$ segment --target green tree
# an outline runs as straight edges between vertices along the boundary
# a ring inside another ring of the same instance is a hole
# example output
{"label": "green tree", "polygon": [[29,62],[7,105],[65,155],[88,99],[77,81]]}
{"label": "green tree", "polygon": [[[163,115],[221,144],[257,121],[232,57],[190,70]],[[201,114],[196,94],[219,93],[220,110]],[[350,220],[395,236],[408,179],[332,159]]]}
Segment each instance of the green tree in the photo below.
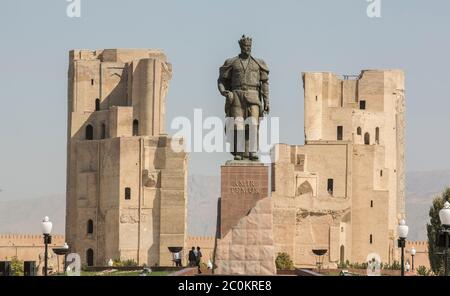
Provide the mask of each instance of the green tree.
{"label": "green tree", "polygon": [[24,262],[21,260],[20,260],[15,256],[11,258],[11,272],[13,276],[23,276],[24,274]]}
{"label": "green tree", "polygon": [[292,259],[291,261],[290,255],[284,252],[280,253],[279,252],[275,262],[276,264],[277,269],[282,270],[292,270],[294,269],[294,265]]}
{"label": "green tree", "polygon": [[439,212],[443,207],[445,202],[450,200],[450,188],[447,188],[441,195],[433,199],[432,205],[430,208],[429,213],[430,221],[427,225],[428,247],[429,252],[428,252],[431,269],[435,274],[440,274],[442,269],[443,264],[442,260],[442,256],[437,254],[439,251],[436,245],[436,237],[439,232],[441,228],[441,225],[439,217]]}
{"label": "green tree", "polygon": [[123,266],[128,267],[134,267],[138,266],[137,262],[135,260],[131,259],[126,259],[128,260],[122,261],[123,265]]}
{"label": "green tree", "polygon": [[430,276],[431,272],[431,271],[426,268],[427,267],[420,265],[417,269],[417,274],[421,276]]}

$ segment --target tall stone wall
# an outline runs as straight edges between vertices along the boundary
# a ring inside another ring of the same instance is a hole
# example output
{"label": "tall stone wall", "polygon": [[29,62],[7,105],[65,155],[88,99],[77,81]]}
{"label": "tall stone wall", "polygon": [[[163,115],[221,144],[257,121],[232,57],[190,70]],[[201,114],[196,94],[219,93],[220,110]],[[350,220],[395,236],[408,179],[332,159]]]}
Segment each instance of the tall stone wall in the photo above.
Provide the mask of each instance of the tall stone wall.
{"label": "tall stone wall", "polygon": [[416,251],[416,253],[414,257],[414,269],[417,270],[420,266],[424,266],[428,269],[430,269],[431,268],[429,259],[428,248],[428,241],[408,241],[407,239],[406,243],[405,252],[405,259],[410,265],[412,269],[412,263],[413,259],[410,252],[413,247]]}
{"label": "tall stone wall", "polygon": [[[42,274],[44,263],[44,252],[45,248],[42,235],[30,234],[0,234],[0,261],[10,261],[14,257],[22,261],[34,261],[39,275]],[[48,245],[49,250],[48,257],[48,266],[50,273],[54,273],[58,271],[63,272],[64,259],[61,255],[58,259],[56,254],[52,252],[52,248],[61,247],[65,244],[65,239],[64,235],[52,234],[52,243]]]}

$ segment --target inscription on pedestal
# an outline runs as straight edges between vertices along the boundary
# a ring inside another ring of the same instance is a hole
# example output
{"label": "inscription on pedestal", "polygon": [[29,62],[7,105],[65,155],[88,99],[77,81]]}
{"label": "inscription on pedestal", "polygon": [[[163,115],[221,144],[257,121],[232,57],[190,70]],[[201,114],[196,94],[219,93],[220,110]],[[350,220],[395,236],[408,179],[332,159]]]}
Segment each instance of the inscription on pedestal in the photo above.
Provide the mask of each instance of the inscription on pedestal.
{"label": "inscription on pedestal", "polygon": [[257,201],[268,196],[268,167],[263,165],[240,165],[225,165],[221,167],[221,197],[220,220],[220,236],[224,237],[229,230],[243,217],[247,215],[251,209],[255,206]]}
{"label": "inscription on pedestal", "polygon": [[242,181],[237,181],[233,184],[232,185],[231,189],[231,193],[239,194],[252,193],[259,194],[256,182],[253,180],[244,180]]}

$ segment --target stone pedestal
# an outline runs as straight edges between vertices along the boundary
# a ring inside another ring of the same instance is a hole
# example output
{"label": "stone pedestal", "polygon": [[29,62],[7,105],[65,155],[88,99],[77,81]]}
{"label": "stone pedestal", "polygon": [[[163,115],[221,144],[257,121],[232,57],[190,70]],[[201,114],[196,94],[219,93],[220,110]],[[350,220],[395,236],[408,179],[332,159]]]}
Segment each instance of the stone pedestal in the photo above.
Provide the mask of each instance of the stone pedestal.
{"label": "stone pedestal", "polygon": [[272,201],[268,194],[268,167],[260,163],[239,161],[232,161],[221,167],[221,191],[219,221],[215,251],[215,274],[237,274],[260,275],[276,274],[273,235],[273,206]]}
{"label": "stone pedestal", "polygon": [[246,216],[259,200],[268,196],[268,167],[258,162],[230,161],[221,167],[221,187],[220,210],[220,237],[224,237],[232,226],[236,225],[242,217]]}

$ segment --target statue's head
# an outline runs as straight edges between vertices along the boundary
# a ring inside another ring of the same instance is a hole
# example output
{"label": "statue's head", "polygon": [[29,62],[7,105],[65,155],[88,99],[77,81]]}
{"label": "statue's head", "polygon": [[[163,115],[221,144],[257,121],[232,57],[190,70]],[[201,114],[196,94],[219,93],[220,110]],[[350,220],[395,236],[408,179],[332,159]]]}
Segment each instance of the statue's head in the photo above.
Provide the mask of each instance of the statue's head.
{"label": "statue's head", "polygon": [[252,42],[252,38],[248,37],[249,36],[242,35],[242,37],[239,41],[239,44],[241,49],[241,53],[248,55],[252,54],[251,53]]}

